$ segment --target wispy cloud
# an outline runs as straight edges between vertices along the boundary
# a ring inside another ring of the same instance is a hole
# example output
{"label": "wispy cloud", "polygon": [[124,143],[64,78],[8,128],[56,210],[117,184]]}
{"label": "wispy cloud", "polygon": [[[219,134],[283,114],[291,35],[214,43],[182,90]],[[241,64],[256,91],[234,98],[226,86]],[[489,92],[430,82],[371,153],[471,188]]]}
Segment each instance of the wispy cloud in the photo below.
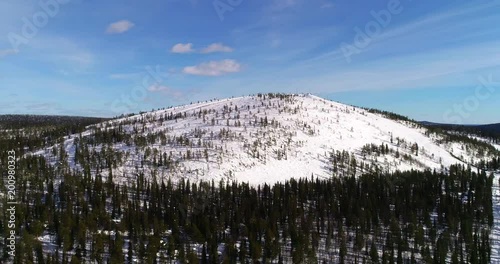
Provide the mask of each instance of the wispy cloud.
{"label": "wispy cloud", "polygon": [[192,94],[196,91],[193,90],[185,91],[179,89],[175,89],[158,83],[156,83],[152,85],[146,89],[150,92],[154,93],[158,93],[164,96],[169,97],[176,100],[180,100],[187,99],[188,95],[188,94]]}
{"label": "wispy cloud", "polygon": [[171,49],[171,52],[174,53],[190,53],[196,51],[193,49],[193,45],[192,43],[188,43],[182,44],[184,43],[177,43],[179,44],[175,44]]}
{"label": "wispy cloud", "polygon": [[94,59],[93,55],[92,54],[88,52],[82,51],[82,52],[74,54],[62,54],[58,56],[60,58],[74,65],[83,66],[87,66],[93,63]]}
{"label": "wispy cloud", "polygon": [[[310,87],[317,92],[350,91],[394,89],[409,89],[421,87],[428,87],[473,85],[477,76],[474,71],[496,67],[500,67],[500,42],[491,42],[483,44],[438,50],[431,52],[424,52],[395,57],[389,57],[366,63],[362,66],[345,68],[338,66],[328,70],[328,62],[317,64],[317,68],[323,71],[298,80],[290,80],[289,87]],[[303,67],[299,66],[285,74],[291,74],[302,71],[306,71]],[[280,74],[276,73],[268,78],[277,79]]]}
{"label": "wispy cloud", "polygon": [[45,113],[51,111],[56,110],[60,108],[60,106],[58,103],[48,102],[44,102],[40,103],[34,103],[26,105],[26,108],[30,109],[35,112],[40,112]]}
{"label": "wispy cloud", "polygon": [[415,31],[423,28],[428,29],[433,25],[439,23],[441,27],[447,21],[454,19],[459,19],[460,16],[468,15],[480,11],[490,9],[496,6],[497,8],[500,4],[500,1],[495,0],[484,4],[464,6],[450,10],[446,12],[437,13],[418,19],[406,24],[400,26],[386,32],[380,35],[380,39],[384,39],[394,37],[396,37],[407,34],[411,34]]}
{"label": "wispy cloud", "polygon": [[134,25],[135,24],[127,20],[122,20],[109,24],[106,31],[109,34],[120,34],[125,32],[131,29]]}
{"label": "wispy cloud", "polygon": [[272,9],[278,11],[280,11],[294,6],[298,5],[300,0],[273,0]]}
{"label": "wispy cloud", "polygon": [[154,84],[149,87],[148,86],[148,91],[153,92],[167,92],[173,90],[170,87],[159,84],[155,83],[157,84]]}
{"label": "wispy cloud", "polygon": [[214,43],[201,50],[201,53],[206,53],[223,52],[232,52],[233,50],[233,48],[226,46],[221,43]]}
{"label": "wispy cloud", "polygon": [[96,60],[96,57],[92,51],[83,46],[78,42],[72,39],[64,37],[48,35],[44,35],[33,39],[29,44],[29,48],[22,52],[24,56],[29,56],[31,60],[43,63],[46,66],[64,69],[69,72],[71,71],[78,72],[87,71],[92,66]]}
{"label": "wispy cloud", "polygon": [[10,55],[17,54],[18,52],[17,50],[11,49],[6,49],[4,50],[0,50],[0,58],[2,58]]}
{"label": "wispy cloud", "polygon": [[110,74],[109,77],[110,79],[121,80],[128,80],[136,78],[141,74],[137,73],[116,73],[114,74]]}
{"label": "wispy cloud", "polygon": [[183,71],[184,73],[193,75],[212,76],[218,76],[230,73],[235,73],[241,71],[241,65],[237,61],[230,59],[219,61],[212,61],[193,66],[184,67]]}
{"label": "wispy cloud", "polygon": [[[438,34],[441,32],[436,29],[446,27],[446,32],[451,32],[451,28],[457,29],[461,27],[460,25],[466,26],[471,24],[475,20],[471,20],[467,16],[479,11],[487,10],[500,5],[500,1],[495,0],[486,4],[462,6],[443,12],[438,12],[422,17],[410,21],[405,24],[395,25],[390,24],[387,29],[387,30],[371,38],[371,42],[375,44],[384,43],[382,46],[386,50],[388,41],[393,41],[394,42],[399,40],[403,41],[403,37],[411,37],[417,40],[419,38],[429,38],[429,35],[434,34]],[[345,60],[342,48],[337,46],[335,49],[327,51],[314,57],[309,59],[308,61],[313,61],[325,59],[334,60]],[[360,54],[369,51],[376,45],[372,45],[368,48],[359,50]],[[461,34],[467,34],[471,32],[461,32]],[[406,38],[404,41],[408,41]]]}
{"label": "wispy cloud", "polygon": [[334,6],[335,5],[331,2],[326,2],[322,3],[320,7],[323,9],[333,8]]}

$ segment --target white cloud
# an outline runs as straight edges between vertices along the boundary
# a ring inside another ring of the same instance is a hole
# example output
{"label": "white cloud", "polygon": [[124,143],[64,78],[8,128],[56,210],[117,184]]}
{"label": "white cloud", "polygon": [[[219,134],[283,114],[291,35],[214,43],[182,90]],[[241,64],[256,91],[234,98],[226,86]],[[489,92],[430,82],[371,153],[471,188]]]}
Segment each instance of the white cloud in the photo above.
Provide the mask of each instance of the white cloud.
{"label": "white cloud", "polygon": [[176,53],[189,53],[194,52],[194,49],[192,48],[193,44],[191,43],[182,44],[184,43],[178,43],[171,48],[171,52]]}
{"label": "white cloud", "polygon": [[156,83],[148,87],[148,91],[153,92],[166,92],[171,91],[171,88],[167,86],[162,85],[157,83]]}
{"label": "white cloud", "polygon": [[230,59],[219,61],[212,61],[193,66],[184,67],[183,72],[187,74],[207,76],[218,76],[230,73],[235,73],[241,71],[241,65],[237,61]]}
{"label": "white cloud", "polygon": [[0,50],[0,58],[2,58],[10,55],[17,54],[18,52],[17,50],[13,49],[6,49],[4,50]]}
{"label": "white cloud", "polygon": [[121,20],[110,24],[107,29],[106,32],[109,34],[120,34],[125,32],[132,28],[134,25],[135,24],[127,20]]}
{"label": "white cloud", "polygon": [[202,50],[201,53],[206,53],[223,52],[232,52],[233,50],[233,48],[226,46],[225,46],[221,43],[213,43]]}
{"label": "white cloud", "polygon": [[160,93],[167,96],[171,97],[175,99],[181,99],[185,97],[186,95],[183,91],[176,89],[171,88],[167,86],[159,84],[160,83],[156,83],[152,85],[146,89],[150,92],[156,93]]}

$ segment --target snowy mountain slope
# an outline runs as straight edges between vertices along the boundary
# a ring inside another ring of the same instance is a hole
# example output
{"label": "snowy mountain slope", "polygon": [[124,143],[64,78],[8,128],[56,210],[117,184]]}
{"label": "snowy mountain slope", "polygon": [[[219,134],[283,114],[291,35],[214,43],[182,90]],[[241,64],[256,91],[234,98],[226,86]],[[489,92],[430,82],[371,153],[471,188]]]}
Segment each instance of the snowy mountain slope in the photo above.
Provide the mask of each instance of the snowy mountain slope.
{"label": "snowy mountain slope", "polygon": [[[271,183],[288,179],[311,176],[325,178],[335,175],[351,175],[370,170],[443,169],[455,163],[474,163],[493,154],[488,151],[458,142],[446,142],[441,135],[433,133],[413,122],[389,119],[379,114],[375,114],[362,109],[323,99],[313,95],[296,95],[268,94],[209,101],[181,106],[108,121],[91,128],[81,134],[68,136],[60,144],[32,153],[45,156],[54,164],[65,164],[65,158],[69,167],[81,171],[87,171],[104,176],[111,174],[114,180],[119,182],[134,181],[139,173],[162,180],[185,178],[196,180],[229,179],[257,184],[265,182]],[[96,161],[82,167],[84,154],[107,157],[105,163]]]}
{"label": "snowy mountain slope", "polygon": [[493,195],[492,200],[493,204],[494,220],[494,224],[493,229],[490,236],[491,240],[491,252],[492,258],[491,263],[500,263],[500,188],[499,184],[500,178],[500,173],[496,173],[494,178],[493,185],[493,189],[492,191]]}

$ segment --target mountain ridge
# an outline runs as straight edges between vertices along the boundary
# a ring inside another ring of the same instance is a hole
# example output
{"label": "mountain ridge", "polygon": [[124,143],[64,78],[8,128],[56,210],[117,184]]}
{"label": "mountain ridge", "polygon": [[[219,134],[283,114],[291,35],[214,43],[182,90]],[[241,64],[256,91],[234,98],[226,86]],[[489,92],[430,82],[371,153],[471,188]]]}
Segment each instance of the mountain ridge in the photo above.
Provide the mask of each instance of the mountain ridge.
{"label": "mountain ridge", "polygon": [[[442,170],[453,164],[476,164],[484,157],[495,157],[495,146],[488,147],[489,142],[480,147],[474,141],[457,143],[412,121],[393,120],[379,113],[329,100],[310,94],[279,94],[269,93],[207,101],[168,108],[120,118],[89,126],[87,130],[64,138],[64,143],[37,151],[32,154],[45,156],[55,164],[66,158],[67,166],[72,169],[111,177],[117,182],[132,181],[141,173],[161,180],[186,178],[194,180],[236,180],[255,184],[281,182],[289,179],[314,176],[320,178],[354,175],[369,171],[382,171],[438,169]],[[99,155],[108,155],[109,164],[95,164],[89,168],[81,168],[79,159],[86,155],[82,151]]]}

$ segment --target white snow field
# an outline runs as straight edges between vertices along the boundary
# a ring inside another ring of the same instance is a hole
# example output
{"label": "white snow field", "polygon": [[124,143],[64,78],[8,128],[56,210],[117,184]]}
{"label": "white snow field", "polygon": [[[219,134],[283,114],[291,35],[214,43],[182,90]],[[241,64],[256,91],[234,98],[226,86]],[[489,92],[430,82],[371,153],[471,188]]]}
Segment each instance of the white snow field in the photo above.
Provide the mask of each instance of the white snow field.
{"label": "white snow field", "polygon": [[[415,169],[422,170],[427,168],[440,170],[457,163],[472,163],[484,157],[485,153],[480,153],[473,147],[456,142],[444,142],[439,135],[430,133],[414,122],[389,119],[380,114],[371,113],[364,109],[346,105],[308,94],[280,96],[248,96],[218,100],[214,100],[150,112],[113,120],[97,125],[100,129],[109,131],[119,129],[131,135],[131,141],[108,144],[88,145],[90,151],[100,152],[104,149],[121,153],[122,157],[113,164],[113,179],[118,182],[134,181],[137,174],[143,171],[146,176],[154,175],[158,179],[184,179],[212,181],[235,180],[252,184],[274,183],[292,178],[311,177],[327,178],[333,176],[331,151],[347,151],[350,155],[347,166],[352,165],[352,159],[356,159],[357,173],[370,169],[371,163],[387,171]],[[66,137],[63,148],[68,156],[68,163],[71,168],[81,170],[81,166],[75,161],[76,137],[89,138],[95,133],[95,129],[90,127],[83,133]],[[390,153],[386,154],[363,153],[362,149],[366,144],[386,145]],[[33,153],[46,156],[54,164],[59,164],[58,155],[54,156],[53,148],[61,149],[59,144]],[[173,162],[168,168],[151,164],[153,160],[158,160],[163,153]],[[157,139],[143,146],[136,146],[134,139],[156,134]],[[109,172],[108,167],[104,166],[97,171],[105,177]],[[347,172],[344,166],[344,170],[336,171],[337,176]],[[177,120],[167,117],[178,115]]]}

